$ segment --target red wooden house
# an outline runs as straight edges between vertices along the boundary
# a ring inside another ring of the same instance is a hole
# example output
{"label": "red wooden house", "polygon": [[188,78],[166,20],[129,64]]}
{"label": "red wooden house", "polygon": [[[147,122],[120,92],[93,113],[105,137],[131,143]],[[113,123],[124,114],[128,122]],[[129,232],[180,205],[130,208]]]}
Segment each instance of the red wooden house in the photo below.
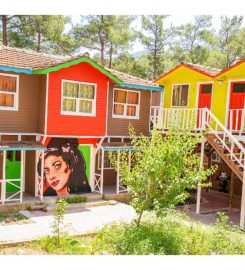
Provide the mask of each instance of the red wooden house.
{"label": "red wooden house", "polygon": [[0,180],[1,202],[22,201],[24,192],[31,194],[42,199],[43,195],[64,195],[72,193],[91,192],[105,193],[107,186],[114,186],[114,193],[122,191],[119,187],[119,178],[113,169],[108,167],[108,157],[107,152],[111,149],[125,149],[125,144],[128,140],[128,125],[132,124],[138,134],[148,134],[151,101],[151,97],[161,93],[162,89],[155,84],[117,71],[104,68],[89,58],[87,54],[74,57],[63,57],[36,53],[25,50],[1,46],[0,52]]}

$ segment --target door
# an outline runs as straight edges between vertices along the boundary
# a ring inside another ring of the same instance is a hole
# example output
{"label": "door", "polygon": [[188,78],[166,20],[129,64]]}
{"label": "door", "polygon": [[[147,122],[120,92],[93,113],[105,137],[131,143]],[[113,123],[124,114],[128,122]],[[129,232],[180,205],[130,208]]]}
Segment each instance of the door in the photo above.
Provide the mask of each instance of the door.
{"label": "door", "polygon": [[231,85],[230,97],[228,123],[228,128],[233,130],[234,131],[238,131],[241,129],[241,125],[243,116],[243,111],[245,104],[245,83],[244,81],[242,82],[232,82]]}
{"label": "door", "polygon": [[[10,180],[15,179],[20,179],[21,175],[21,151],[6,151],[6,165],[5,178]],[[20,180],[17,181],[13,181],[12,183],[17,186],[14,186],[8,182],[6,185],[6,192],[15,192],[19,191],[20,184]]]}
{"label": "door", "polygon": [[[206,83],[204,84],[200,84],[199,91],[198,108],[199,109],[203,108],[207,108],[210,110],[211,110],[212,94],[212,89],[213,85],[210,83]],[[202,115],[201,116],[200,109],[198,112],[197,127],[200,128],[201,119]]]}

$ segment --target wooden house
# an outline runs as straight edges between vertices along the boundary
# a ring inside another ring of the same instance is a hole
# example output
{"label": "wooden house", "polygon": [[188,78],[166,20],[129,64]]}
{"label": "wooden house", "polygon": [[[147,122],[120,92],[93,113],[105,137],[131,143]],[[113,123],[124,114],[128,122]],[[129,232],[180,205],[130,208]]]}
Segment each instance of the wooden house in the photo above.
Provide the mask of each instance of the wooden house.
{"label": "wooden house", "polygon": [[[199,133],[202,129],[209,131],[202,144],[201,151],[201,161],[203,165],[205,151],[209,159],[208,164],[214,163],[218,164],[219,172],[229,173],[231,179],[227,188],[223,192],[229,192],[231,201],[234,193],[241,197],[241,217],[240,219],[241,227],[244,227],[245,219],[245,115],[245,60],[241,60],[232,66],[224,70],[220,70],[195,64],[186,63],[182,63],[172,70],[159,76],[155,81],[157,83],[164,87],[164,101],[163,106],[154,108],[151,114],[151,120],[154,125],[166,132],[173,123],[181,129],[188,128]],[[197,200],[197,207],[196,212],[200,213],[200,205],[201,191],[199,188]],[[216,174],[212,180],[214,188],[219,189],[215,180],[217,176]]]}
{"label": "wooden house", "polygon": [[154,83],[113,70],[106,69],[95,62],[86,54],[74,57],[64,57],[37,53],[25,50],[2,46],[0,50],[0,179],[1,203],[23,202],[23,194],[27,193],[41,199],[46,195],[62,195],[87,192],[104,193],[109,185],[112,193],[119,193],[119,178],[113,169],[104,170],[108,161],[108,156],[104,153],[110,150],[112,145],[118,149],[125,150],[125,140],[129,140],[128,128],[131,124],[138,134],[148,134],[149,130],[150,109],[152,92],[160,92],[164,90]]}

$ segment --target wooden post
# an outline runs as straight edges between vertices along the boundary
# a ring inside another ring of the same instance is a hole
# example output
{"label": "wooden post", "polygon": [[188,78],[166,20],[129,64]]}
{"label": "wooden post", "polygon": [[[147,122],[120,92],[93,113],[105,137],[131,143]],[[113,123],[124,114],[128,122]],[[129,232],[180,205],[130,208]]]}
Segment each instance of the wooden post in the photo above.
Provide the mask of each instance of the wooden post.
{"label": "wooden post", "polygon": [[44,174],[44,150],[42,150],[41,153],[41,176],[40,191],[40,198],[42,202],[43,199],[43,190]]}
{"label": "wooden post", "polygon": [[101,183],[100,187],[101,195],[103,194],[103,190],[104,180],[104,148],[102,148],[102,152],[101,163]]}
{"label": "wooden post", "polygon": [[120,178],[119,171],[119,163],[120,155],[120,151],[117,151],[117,170],[116,185],[116,193],[119,194],[119,183],[120,179],[118,178]]}
{"label": "wooden post", "polygon": [[234,174],[232,170],[231,175],[230,189],[229,196],[229,211],[233,210],[232,209],[233,194],[234,192]]}
{"label": "wooden post", "polygon": [[20,185],[20,201],[22,204],[23,198],[23,190],[24,174],[24,164],[25,166],[24,159],[24,150],[21,150],[21,170]]}
{"label": "wooden post", "polygon": [[242,190],[241,205],[240,221],[240,228],[243,229],[244,229],[245,217],[245,165],[244,163],[243,171],[243,175]]}
{"label": "wooden post", "polygon": [[3,151],[3,173],[2,171],[3,179],[1,189],[2,204],[6,203],[5,202],[6,196],[6,154],[7,156],[6,151]]}
{"label": "wooden post", "polygon": [[[198,214],[200,213],[200,209],[201,195],[201,183],[198,183],[197,194],[196,209],[196,213]],[[202,167],[203,167],[204,153],[204,148],[206,139],[204,139],[201,144],[201,150],[200,165],[200,171]]]}

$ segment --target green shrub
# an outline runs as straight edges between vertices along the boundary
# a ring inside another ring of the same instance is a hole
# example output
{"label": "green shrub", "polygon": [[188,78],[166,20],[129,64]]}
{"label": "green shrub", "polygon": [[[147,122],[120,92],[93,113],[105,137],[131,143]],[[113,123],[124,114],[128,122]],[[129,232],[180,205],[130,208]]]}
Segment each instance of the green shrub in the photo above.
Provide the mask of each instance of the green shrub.
{"label": "green shrub", "polygon": [[64,200],[69,204],[78,203],[82,203],[87,201],[87,197],[83,196],[75,196],[73,197],[65,198]]}
{"label": "green shrub", "polygon": [[47,252],[53,254],[75,255],[99,255],[104,254],[102,242],[100,241],[96,238],[91,241],[86,240],[85,238],[71,237],[64,236],[60,238],[60,245],[57,245],[57,242],[55,237],[47,236],[48,237],[44,237],[39,240],[41,248],[45,250]]}
{"label": "green shrub", "polygon": [[225,225],[219,221],[214,227],[204,226],[199,223],[191,221],[190,218],[176,212],[170,212],[166,216],[159,218],[152,218],[143,221],[140,227],[136,227],[135,223],[123,225],[110,225],[100,232],[101,241],[105,244],[105,249],[114,254],[127,255],[136,255],[157,254],[176,255],[180,254],[189,255],[230,254],[245,254],[245,247],[244,236],[232,227]]}

